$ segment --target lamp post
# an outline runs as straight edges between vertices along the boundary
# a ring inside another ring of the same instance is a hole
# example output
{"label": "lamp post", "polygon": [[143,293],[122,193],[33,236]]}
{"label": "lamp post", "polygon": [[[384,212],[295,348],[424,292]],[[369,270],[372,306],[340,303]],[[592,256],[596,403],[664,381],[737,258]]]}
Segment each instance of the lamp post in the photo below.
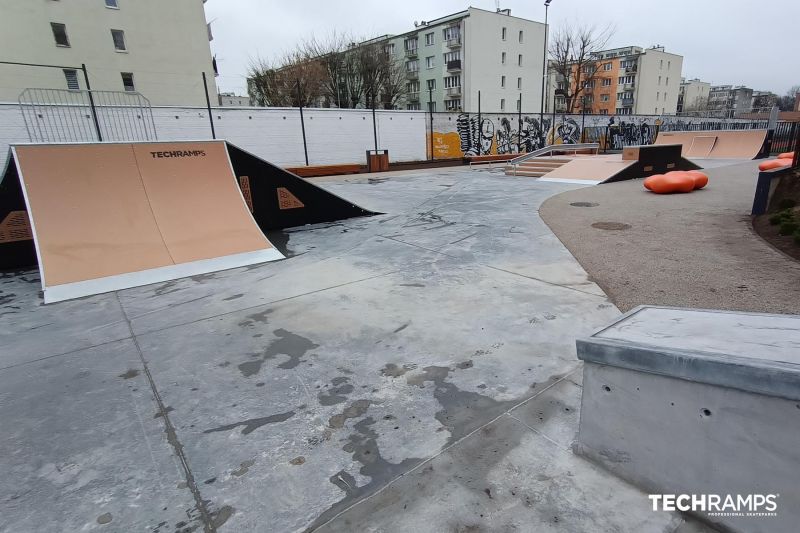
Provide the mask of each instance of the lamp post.
{"label": "lamp post", "polygon": [[543,49],[543,73],[541,94],[540,115],[540,130],[543,126],[543,116],[545,100],[545,86],[548,72],[547,65],[547,56],[548,28],[547,24],[548,18],[548,9],[552,0],[545,0],[544,7],[545,5],[545,35]]}

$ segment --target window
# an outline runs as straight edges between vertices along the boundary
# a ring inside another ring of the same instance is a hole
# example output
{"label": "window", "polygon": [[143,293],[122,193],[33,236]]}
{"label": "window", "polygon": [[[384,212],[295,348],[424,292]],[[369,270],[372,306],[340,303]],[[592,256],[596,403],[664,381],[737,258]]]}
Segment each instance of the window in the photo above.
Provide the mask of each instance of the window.
{"label": "window", "polygon": [[519,43],[523,43],[523,32],[521,29],[519,32],[519,38],[518,36]]}
{"label": "window", "polygon": [[669,77],[666,77],[665,80],[665,86],[668,86],[669,81]]}
{"label": "window", "polygon": [[584,87],[588,89],[594,89],[595,85],[595,80],[584,81]]}
{"label": "window", "polygon": [[502,52],[501,55],[501,64],[506,64],[506,52]]}
{"label": "window", "polygon": [[406,68],[408,72],[418,72],[419,68],[418,60],[412,60],[406,62]]}
{"label": "window", "polygon": [[124,31],[120,30],[116,30],[112,29],[111,33],[114,45],[116,51],[127,51],[124,34]]}
{"label": "window", "polygon": [[418,40],[415,36],[415,38],[410,38],[405,40],[404,42],[404,46],[405,50],[409,52],[416,53],[418,46]]}
{"label": "window", "polygon": [[665,102],[667,99],[667,92],[665,91],[663,97]]}
{"label": "window", "polygon": [[606,109],[601,109],[600,112],[601,115],[606,115],[608,114],[608,110]]}
{"label": "window", "polygon": [[458,40],[460,37],[460,30],[459,26],[451,26],[443,30],[443,37],[445,41],[449,41]]}
{"label": "window", "polygon": [[72,69],[64,69],[63,71],[66,79],[67,89],[72,90],[79,90],[80,88],[77,73],[77,71]]}
{"label": "window", "polygon": [[420,90],[420,85],[419,81],[414,81],[407,83],[407,92],[410,93],[418,93]]}
{"label": "window", "polygon": [[131,92],[136,91],[133,78],[133,73],[122,72],[121,74],[124,90]]}
{"label": "window", "polygon": [[425,34],[426,47],[434,44],[435,42],[435,36],[434,32],[433,32]]}
{"label": "window", "polygon": [[518,57],[518,66],[522,66],[522,54],[519,54]]}
{"label": "window", "polygon": [[656,101],[660,101],[659,100],[660,93],[658,91],[656,94]]}
{"label": "window", "polygon": [[69,40],[66,31],[66,26],[61,23],[51,23],[51,27],[54,37],[56,45],[62,47],[70,47]]}
{"label": "window", "polygon": [[663,60],[664,59],[660,60],[660,67],[658,68],[663,69]]}
{"label": "window", "polygon": [[434,79],[429,79],[431,80],[427,80],[427,89],[430,90],[435,90],[436,88],[436,80]]}
{"label": "window", "polygon": [[436,112],[436,102],[430,101],[432,102],[428,102],[428,110],[432,113]]}
{"label": "window", "polygon": [[658,76],[658,84],[660,87],[661,83],[661,78],[662,80],[661,76]]}
{"label": "window", "polygon": [[516,102],[516,110],[519,111],[521,110],[521,101],[518,99]]}
{"label": "window", "polygon": [[507,76],[503,75],[501,77],[501,87],[504,88],[505,88],[506,84],[506,77]]}
{"label": "window", "polygon": [[603,67],[605,71],[609,71],[613,68],[611,63],[605,63]]}
{"label": "window", "polygon": [[671,69],[671,61],[668,61],[668,70]]}
{"label": "window", "polygon": [[389,55],[393,55],[395,50],[395,44],[393,43],[388,43],[384,48],[384,52]]}
{"label": "window", "polygon": [[604,86],[610,86],[612,80],[609,78],[604,78],[601,85]]}
{"label": "window", "polygon": [[520,89],[522,88],[522,78],[520,77],[518,77],[517,82],[517,88]]}
{"label": "window", "polygon": [[449,63],[452,61],[460,61],[461,58],[460,54],[460,50],[456,50],[458,51],[449,52],[444,54],[444,59],[445,63]]}
{"label": "window", "polygon": [[600,101],[603,102],[608,102],[609,100],[609,95],[607,94],[602,94],[600,97]]}
{"label": "window", "polygon": [[501,111],[505,111],[505,99],[501,99],[500,102],[500,109]]}
{"label": "window", "polygon": [[654,109],[654,114],[658,114],[658,109],[656,106]]}
{"label": "window", "polygon": [[416,103],[409,103],[406,105],[406,109],[409,110],[420,110],[420,103],[418,102],[414,102]]}
{"label": "window", "polygon": [[426,57],[426,67],[427,69],[431,69],[435,67],[435,56],[428,56],[430,57]]}
{"label": "window", "polygon": [[450,99],[445,101],[445,109],[449,111],[454,111],[461,110],[462,106],[461,103],[461,99]]}
{"label": "window", "polygon": [[111,8],[118,9],[118,4],[117,0],[105,0],[105,3],[106,7]]}
{"label": "window", "polygon": [[501,33],[501,38],[504,42],[506,40],[507,36],[507,28],[505,27],[503,27]]}
{"label": "window", "polygon": [[444,88],[450,88],[461,87],[461,75],[456,75],[454,76],[449,76],[444,78]]}

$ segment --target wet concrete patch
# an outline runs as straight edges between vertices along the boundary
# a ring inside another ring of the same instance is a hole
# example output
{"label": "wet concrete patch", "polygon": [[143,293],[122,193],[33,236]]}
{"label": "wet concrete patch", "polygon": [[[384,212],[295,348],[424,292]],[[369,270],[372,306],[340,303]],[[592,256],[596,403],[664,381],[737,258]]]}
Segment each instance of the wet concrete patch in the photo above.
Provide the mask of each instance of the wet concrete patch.
{"label": "wet concrete patch", "polygon": [[269,424],[273,424],[283,422],[289,419],[295,415],[295,411],[290,411],[285,413],[281,413],[264,417],[254,418],[237,422],[206,430],[202,433],[209,433],[229,431],[243,426],[241,433],[245,435],[249,434],[259,428]]}
{"label": "wet concrete patch", "polygon": [[237,366],[244,377],[249,377],[259,373],[264,363],[268,360],[273,359],[280,355],[288,356],[289,359],[279,364],[277,368],[286,369],[292,369],[299,365],[303,356],[309,351],[320,347],[305,337],[290,332],[284,329],[277,329],[272,332],[278,338],[274,340],[266,347],[262,353],[251,354],[253,360],[242,363]]}
{"label": "wet concrete patch", "polygon": [[329,427],[335,429],[342,428],[347,420],[358,418],[365,414],[372,403],[371,400],[360,399],[353,402],[339,414],[332,416],[329,420]]}
{"label": "wet concrete patch", "polygon": [[348,382],[349,378],[343,377],[333,378],[331,384],[333,386],[321,392],[317,396],[321,405],[328,406],[342,403],[346,401],[348,395],[354,391],[353,385]]}

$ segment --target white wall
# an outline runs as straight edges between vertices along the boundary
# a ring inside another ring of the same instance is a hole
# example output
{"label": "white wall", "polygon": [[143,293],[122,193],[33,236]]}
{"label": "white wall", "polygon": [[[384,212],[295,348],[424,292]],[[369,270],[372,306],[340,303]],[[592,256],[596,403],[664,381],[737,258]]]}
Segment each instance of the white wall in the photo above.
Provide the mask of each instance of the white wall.
{"label": "white wall", "polygon": [[[507,15],[470,8],[470,16],[466,19],[465,50],[461,58],[466,62],[462,80],[465,84],[464,109],[477,112],[477,94],[480,89],[482,110],[495,113],[500,112],[500,100],[505,98],[505,112],[515,112],[520,91],[523,95],[523,111],[529,113],[539,112],[541,101],[541,91],[543,72],[543,50],[545,35],[545,24]],[[501,52],[506,52],[506,65],[501,64]],[[517,77],[522,77],[522,90],[517,89]],[[506,41],[502,40],[502,27],[507,30]],[[501,78],[506,75],[506,87],[501,88]],[[517,65],[520,53],[523,57],[522,67]],[[519,42],[519,30],[523,31],[523,43]]]}
{"label": "white wall", "polygon": [[[301,166],[305,164],[299,111],[295,108],[212,108],[217,139],[223,138],[269,161],[282,166]],[[309,160],[310,165],[354,163],[366,164],[365,150],[374,148],[372,114],[371,110],[304,109],[304,113]],[[376,111],[378,148],[389,150],[390,161],[406,161],[426,159],[426,116],[424,112],[406,111]],[[158,140],[203,139],[211,138],[210,126],[206,109],[199,107],[154,107],[152,111]],[[19,105],[0,104],[0,168],[4,167],[9,144],[17,142],[30,142]],[[93,137],[74,140],[93,141]]]}
{"label": "white wall", "polygon": [[[135,88],[156,105],[205,105],[201,72],[206,72],[212,102],[216,102],[214,75],[202,0],[118,0],[118,9],[107,8],[103,0],[0,0],[0,50],[5,61],[80,67],[83,62],[87,65],[92,90],[123,91],[121,72],[133,72]],[[30,87],[67,89],[65,75],[61,69],[0,65],[0,102],[15,102],[22,91]],[[70,47],[56,46],[50,22],[65,24]],[[124,30],[127,52],[117,52],[114,47],[110,29]],[[82,74],[79,70],[80,89],[86,89]]]}
{"label": "white wall", "polygon": [[642,114],[674,114],[677,110],[677,103],[680,87],[682,64],[682,56],[653,49],[646,49],[644,54],[640,56],[638,70],[636,77],[636,88],[634,104],[635,113]]}

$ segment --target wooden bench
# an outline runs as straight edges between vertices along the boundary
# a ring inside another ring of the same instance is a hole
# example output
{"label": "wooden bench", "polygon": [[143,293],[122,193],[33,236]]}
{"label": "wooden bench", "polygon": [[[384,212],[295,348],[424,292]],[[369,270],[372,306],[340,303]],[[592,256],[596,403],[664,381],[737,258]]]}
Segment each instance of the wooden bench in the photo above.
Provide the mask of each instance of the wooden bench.
{"label": "wooden bench", "polygon": [[286,170],[300,177],[315,177],[348,174],[360,173],[363,167],[361,164],[340,164],[338,165],[320,165],[297,167],[287,167]]}

